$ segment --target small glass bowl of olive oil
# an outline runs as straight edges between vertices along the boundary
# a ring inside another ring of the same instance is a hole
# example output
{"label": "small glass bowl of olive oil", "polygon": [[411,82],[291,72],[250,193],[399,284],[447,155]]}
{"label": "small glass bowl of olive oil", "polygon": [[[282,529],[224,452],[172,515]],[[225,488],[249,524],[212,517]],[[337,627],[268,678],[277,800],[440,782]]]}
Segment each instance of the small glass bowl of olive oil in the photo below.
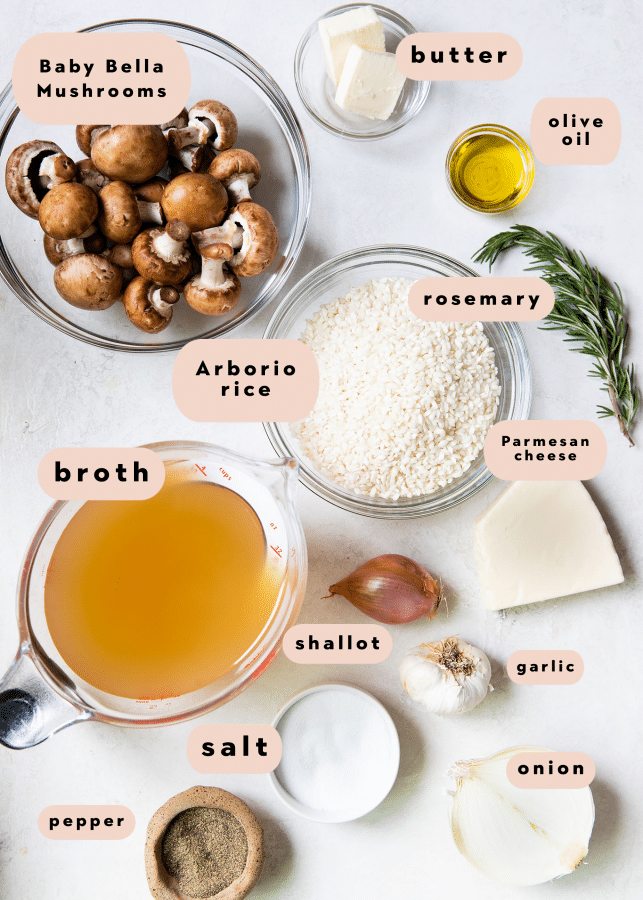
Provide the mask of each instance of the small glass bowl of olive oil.
{"label": "small glass bowl of olive oil", "polygon": [[453,143],[447,155],[446,164],[447,181],[454,196],[466,207],[483,213],[496,213],[508,210],[518,205],[527,195],[533,183],[534,175],[534,161],[529,147],[519,135],[503,126],[484,124],[469,129],[461,134]]}

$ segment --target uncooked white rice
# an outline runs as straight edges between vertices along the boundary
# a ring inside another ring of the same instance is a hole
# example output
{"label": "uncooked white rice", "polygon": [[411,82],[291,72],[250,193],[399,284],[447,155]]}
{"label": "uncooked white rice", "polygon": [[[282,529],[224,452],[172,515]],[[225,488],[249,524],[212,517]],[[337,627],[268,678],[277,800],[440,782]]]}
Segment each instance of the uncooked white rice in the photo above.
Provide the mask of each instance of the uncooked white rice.
{"label": "uncooked white rice", "polygon": [[291,426],[303,453],[326,476],[354,493],[392,499],[421,496],[436,492],[466,472],[482,450],[484,439],[495,418],[500,390],[494,354],[480,323],[431,323],[420,320],[410,310],[407,299],[412,280],[384,278],[350,289],[347,295],[324,305],[307,323],[301,340],[314,351],[320,370],[320,392],[315,407],[306,420]]}

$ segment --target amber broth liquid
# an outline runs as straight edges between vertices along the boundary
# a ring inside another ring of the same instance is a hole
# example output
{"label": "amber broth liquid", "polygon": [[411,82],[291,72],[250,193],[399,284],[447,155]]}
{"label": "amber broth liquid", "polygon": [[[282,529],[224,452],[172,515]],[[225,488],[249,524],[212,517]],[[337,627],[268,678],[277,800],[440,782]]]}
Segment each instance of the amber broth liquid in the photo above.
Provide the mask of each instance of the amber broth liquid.
{"label": "amber broth liquid", "polygon": [[150,500],[86,502],[68,524],[54,548],[45,583],[45,615],[54,644],[69,667],[86,682],[105,692],[126,698],[151,699],[174,697],[206,686],[226,672],[257,640],[273,610],[277,588],[267,575],[265,534],[259,519],[250,505],[234,491],[210,483],[167,479],[161,491]]}

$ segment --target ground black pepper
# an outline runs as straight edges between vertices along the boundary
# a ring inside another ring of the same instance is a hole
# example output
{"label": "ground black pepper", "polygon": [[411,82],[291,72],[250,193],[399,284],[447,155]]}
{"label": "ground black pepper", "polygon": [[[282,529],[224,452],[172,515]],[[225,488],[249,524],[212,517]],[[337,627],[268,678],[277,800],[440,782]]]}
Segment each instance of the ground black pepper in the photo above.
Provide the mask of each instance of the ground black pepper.
{"label": "ground black pepper", "polygon": [[248,843],[244,827],[234,815],[224,809],[205,807],[191,807],[178,814],[168,825],[162,840],[162,861],[168,873],[175,878],[178,887],[182,893],[197,900],[214,896],[230,885],[244,871],[248,854]]}

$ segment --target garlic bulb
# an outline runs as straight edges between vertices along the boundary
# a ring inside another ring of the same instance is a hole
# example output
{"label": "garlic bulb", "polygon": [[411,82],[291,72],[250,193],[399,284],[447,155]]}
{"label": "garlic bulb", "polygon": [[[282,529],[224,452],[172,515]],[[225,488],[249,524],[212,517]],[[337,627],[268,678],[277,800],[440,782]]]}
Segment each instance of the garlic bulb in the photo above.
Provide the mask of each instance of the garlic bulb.
{"label": "garlic bulb", "polygon": [[480,650],[454,636],[437,642],[422,644],[408,652],[401,665],[400,674],[404,688],[411,698],[421,703],[430,711],[439,715],[466,712],[478,705],[492,688],[490,684],[491,668],[487,656]]}
{"label": "garlic bulb", "polygon": [[531,747],[514,747],[485,759],[456,762],[448,773],[458,784],[452,795],[451,824],[454,838],[459,851],[481,873],[496,881],[515,886],[537,885],[572,872],[586,855],[594,821],[594,806],[590,788],[568,789],[521,789],[513,786],[507,777],[506,770],[509,759],[517,753],[542,752],[545,748]]}

